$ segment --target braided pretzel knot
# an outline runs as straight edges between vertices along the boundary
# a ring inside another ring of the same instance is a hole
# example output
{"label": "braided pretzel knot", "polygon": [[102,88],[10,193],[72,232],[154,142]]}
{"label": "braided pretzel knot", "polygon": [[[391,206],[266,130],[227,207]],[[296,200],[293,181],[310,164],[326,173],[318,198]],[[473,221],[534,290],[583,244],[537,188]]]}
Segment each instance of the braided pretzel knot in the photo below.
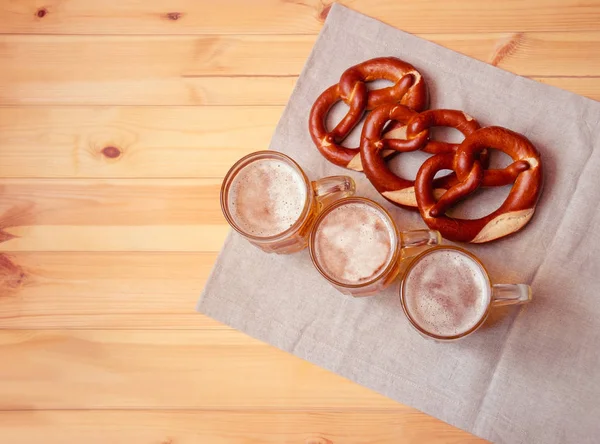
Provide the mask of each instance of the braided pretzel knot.
{"label": "braided pretzel knot", "polygon": [[[418,111],[425,109],[427,105],[427,91],[424,79],[418,71],[411,65],[399,59],[391,57],[382,57],[369,60],[347,69],[342,75],[339,83],[328,88],[317,98],[311,110],[309,120],[309,130],[313,141],[324,157],[334,164],[359,171],[362,170],[358,148],[350,148],[342,146],[341,142],[346,138],[361,119],[365,111],[373,109],[385,103],[400,103]],[[334,104],[342,99],[350,108],[348,112],[336,126],[329,132],[326,127],[326,118]],[[366,82],[383,79],[395,82],[392,86],[368,92]]]}
{"label": "braided pretzel knot", "polygon": [[[387,166],[381,153],[390,150],[405,152],[420,150],[433,154],[455,153],[459,145],[440,141],[430,140],[430,128],[436,126],[443,126],[452,127],[458,130],[466,137],[475,132],[480,127],[476,120],[461,111],[453,110],[428,110],[419,114],[401,105],[382,105],[376,109],[368,116],[363,129],[360,146],[363,167],[368,179],[383,196],[394,204],[411,209],[416,209],[417,203],[415,196],[414,181],[397,176]],[[444,191],[457,183],[457,175],[453,174],[433,181],[435,195],[442,195]],[[382,131],[385,124],[390,120],[403,123],[407,126],[388,133],[387,137],[393,135],[398,138],[382,138]],[[488,155],[487,150],[482,150],[479,159],[485,168],[488,163]]]}
{"label": "braided pretzel knot", "polygon": [[[446,154],[432,157],[423,164],[417,174],[415,185],[416,198],[421,215],[428,226],[439,231],[444,238],[455,241],[482,243],[506,236],[521,229],[532,217],[542,188],[543,176],[540,154],[529,140],[522,135],[500,127],[487,127],[478,130],[466,138],[459,147],[455,155]],[[507,185],[515,182],[507,198],[497,210],[486,216],[479,219],[465,219],[451,218],[445,215],[446,210],[460,199],[470,194],[480,186],[496,186]],[[487,147],[497,149],[511,156],[514,162],[504,169],[485,170],[476,158],[476,154]],[[434,191],[433,180],[437,172],[444,169],[452,169],[456,174],[459,181],[437,200]]]}

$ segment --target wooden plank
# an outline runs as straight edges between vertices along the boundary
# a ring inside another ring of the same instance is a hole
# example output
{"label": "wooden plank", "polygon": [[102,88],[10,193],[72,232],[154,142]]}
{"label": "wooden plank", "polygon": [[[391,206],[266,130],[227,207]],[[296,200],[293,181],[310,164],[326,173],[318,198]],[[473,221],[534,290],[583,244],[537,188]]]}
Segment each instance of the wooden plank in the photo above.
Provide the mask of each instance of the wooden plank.
{"label": "wooden plank", "polygon": [[0,226],[4,242],[0,246],[0,251],[219,251],[229,227],[222,215],[219,201],[220,179],[196,179],[130,180],[124,179],[102,180],[92,179],[50,180],[0,179],[2,198],[0,205]]}
{"label": "wooden plank", "polygon": [[0,329],[134,329],[229,329],[226,326],[195,312],[195,306],[216,258],[216,253],[61,253],[35,252],[24,253],[0,254]]}
{"label": "wooden plank", "polygon": [[7,252],[42,251],[104,252],[127,251],[156,252],[215,252],[220,250],[229,230],[229,225],[224,223],[216,225],[200,223],[193,225],[112,226],[40,225],[11,227],[4,229],[4,235],[11,238],[0,244],[0,251]]}
{"label": "wooden plank", "polygon": [[[41,82],[13,83],[13,88],[2,88],[2,102],[6,105],[46,105],[50,104],[67,105],[186,105],[221,106],[251,106],[286,105],[297,79],[297,76],[283,77],[262,77],[205,77],[175,78],[147,88],[140,88],[137,80],[111,82],[98,81],[91,84],[83,83],[73,84],[47,81]],[[534,80],[568,90],[595,100],[600,100],[600,76],[592,77],[548,77],[532,76]],[[98,89],[103,94],[97,94]]]}
{"label": "wooden plank", "polygon": [[236,160],[250,152],[267,148],[283,107],[36,107],[0,107],[0,177],[174,177],[181,178],[222,177]]}
{"label": "wooden plank", "polygon": [[369,443],[386,444],[473,444],[487,442],[407,407],[399,405],[385,410],[323,411],[229,411],[72,411],[0,412],[0,425],[4,439],[12,444],[28,444],[33,443],[58,444],[82,442],[89,444],[140,444],[157,443],[237,444],[243,442],[269,444],[304,443],[309,444],[344,443],[365,444]]}
{"label": "wooden plank", "polygon": [[0,410],[73,409],[113,409],[118,408],[171,409],[192,408],[196,409],[259,408],[289,409],[324,408],[382,408],[397,407],[396,403],[314,365],[232,330],[216,331],[163,330],[77,331],[20,331],[2,330],[0,334],[0,355],[7,364],[0,367]]}
{"label": "wooden plank", "polygon": [[273,36],[266,35],[206,36],[41,36],[6,35],[0,37],[0,56],[5,61],[1,78],[3,84],[47,81],[66,82],[73,84],[102,81],[116,83],[134,79],[139,82],[136,92],[152,86],[160,86],[161,81],[182,77],[203,76],[252,75],[298,75],[316,39],[315,35],[295,35]]}
{"label": "wooden plank", "polygon": [[[149,104],[164,105],[264,104],[284,103],[314,44],[315,36],[295,35],[273,36],[147,36],[9,36],[0,36],[0,59],[4,61],[0,77],[0,104],[9,105],[29,104],[108,105],[122,104],[133,105]],[[600,71],[600,32],[555,32],[549,33],[425,34],[421,36],[439,44],[521,75],[538,77],[557,76],[597,76]],[[269,98],[273,93],[277,100]]]}
{"label": "wooden plank", "polygon": [[188,225],[203,224],[218,225],[226,222],[220,207],[220,197],[221,179],[83,179],[0,179],[0,227],[4,228],[17,226],[40,225],[114,226],[123,225],[135,226],[170,225],[176,230],[178,225]]}
{"label": "wooden plank", "polygon": [[115,179],[109,180],[87,179],[62,179],[58,180],[40,179],[0,179],[2,198],[0,205],[0,225],[3,242],[0,246],[0,251],[218,251],[228,231],[228,227],[220,209],[219,199],[221,179]]}
{"label": "wooden plank", "polygon": [[253,105],[282,105],[286,103],[297,80],[297,76],[283,77],[187,77],[173,76],[164,78],[144,79],[89,79],[76,82],[69,82],[47,78],[37,81],[22,81],[17,78],[10,81],[10,86],[0,83],[0,105],[33,105],[42,106],[55,104],[64,105],[188,105],[192,106]]}
{"label": "wooden plank", "polygon": [[[199,2],[192,0],[156,0],[152,2],[125,2],[117,0],[94,2],[83,0],[48,0],[42,3],[31,1],[3,1],[0,5],[0,30],[5,33],[134,34],[207,34],[230,33],[317,33],[329,10],[330,1],[314,0],[292,1],[254,0],[250,6],[245,0],[225,0],[217,2]],[[531,31],[584,30],[596,29],[600,18],[600,6],[597,1],[566,0],[559,2],[552,0],[505,0],[501,2],[494,0],[415,0],[408,2],[391,2],[387,0],[341,0],[361,13],[379,18],[387,23],[410,32],[478,32],[495,31],[499,32],[519,30]]]}

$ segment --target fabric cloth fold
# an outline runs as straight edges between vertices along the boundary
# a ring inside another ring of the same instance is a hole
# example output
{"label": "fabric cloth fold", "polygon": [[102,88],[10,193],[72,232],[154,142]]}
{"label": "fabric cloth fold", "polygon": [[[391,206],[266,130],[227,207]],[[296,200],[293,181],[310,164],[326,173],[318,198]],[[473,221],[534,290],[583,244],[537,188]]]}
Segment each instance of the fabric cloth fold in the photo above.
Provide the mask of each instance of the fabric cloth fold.
{"label": "fabric cloth fold", "polygon": [[[236,233],[230,232],[198,304],[199,311],[250,335],[479,436],[500,443],[593,443],[600,437],[600,297],[596,294],[600,286],[600,103],[493,67],[396,29],[337,4],[333,6],[274,133],[270,148],[291,155],[305,170],[311,179],[338,174],[349,174],[356,180],[358,193],[378,201],[388,208],[402,230],[425,227],[418,214],[397,208],[382,199],[362,174],[342,169],[326,161],[315,148],[308,132],[308,114],[313,102],[324,89],[337,82],[342,72],[350,66],[377,56],[396,56],[412,64],[427,78],[432,108],[462,109],[484,125],[500,125],[526,135],[541,152],[545,170],[545,186],[533,220],[522,231],[498,241],[482,245],[465,246],[482,259],[495,283],[531,283],[534,301],[528,306],[495,310],[484,327],[466,339],[451,343],[439,343],[424,339],[411,328],[402,311],[396,285],[376,296],[354,300],[337,292],[314,269],[307,251],[287,256],[268,255],[255,248]],[[498,207],[508,188],[485,190],[458,211],[476,216]],[[425,157],[401,154],[394,161],[400,169],[413,156],[420,162]]]}

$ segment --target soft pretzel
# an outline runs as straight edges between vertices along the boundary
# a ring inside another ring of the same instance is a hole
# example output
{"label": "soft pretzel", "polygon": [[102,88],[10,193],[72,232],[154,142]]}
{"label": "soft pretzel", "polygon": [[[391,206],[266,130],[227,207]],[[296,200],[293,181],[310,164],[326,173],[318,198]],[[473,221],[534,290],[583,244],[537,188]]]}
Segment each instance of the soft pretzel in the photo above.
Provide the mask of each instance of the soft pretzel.
{"label": "soft pretzel", "polygon": [[[426,161],[418,171],[415,186],[416,198],[421,215],[428,226],[439,231],[447,240],[477,243],[488,242],[508,235],[519,230],[528,223],[533,215],[540,195],[543,182],[543,174],[540,154],[530,141],[522,135],[501,127],[486,127],[478,130],[468,136],[458,148],[455,154],[445,154],[434,156]],[[465,219],[451,218],[445,215],[446,210],[459,200],[469,195],[480,186],[498,186],[513,183],[515,182],[507,198],[497,210],[486,216],[478,219]],[[511,156],[514,162],[504,169],[485,170],[476,155],[486,148],[498,149]],[[441,196],[435,194],[434,178],[437,172],[448,168],[456,173],[458,181]]]}
{"label": "soft pretzel", "polygon": [[[392,86],[374,90],[368,93],[367,109],[371,110],[381,105],[395,103],[404,105],[416,111],[425,110],[428,104],[428,94],[425,82],[421,74],[411,65],[397,58],[391,57],[382,57],[371,59],[349,68],[342,74],[339,84],[342,97],[348,105],[351,101],[355,91],[361,94],[367,92],[366,82],[383,79],[393,82]],[[405,89],[403,82],[407,77],[411,80],[409,88]]]}
{"label": "soft pretzel", "polygon": [[[429,110],[421,113],[417,113],[402,105],[381,105],[368,116],[363,129],[360,148],[363,168],[368,179],[383,196],[396,205],[416,210],[417,204],[414,188],[414,181],[397,176],[387,166],[381,154],[385,150],[404,152],[419,150],[434,154],[447,153],[454,153],[458,147],[458,144],[430,140],[430,128],[436,126],[445,126],[455,128],[467,136],[476,131],[479,127],[477,121],[461,111],[451,110]],[[389,120],[406,124],[405,134],[398,134],[398,130],[388,133],[399,135],[396,139],[382,138],[382,129]],[[457,183],[455,174],[434,180],[434,187],[436,195],[441,195],[444,190]],[[481,156],[482,165],[487,166],[488,155],[486,150],[482,150]]]}
{"label": "soft pretzel", "polygon": [[[347,69],[342,75],[338,83],[327,88],[313,104],[309,119],[309,129],[312,140],[324,157],[334,164],[358,171],[363,171],[374,186],[387,200],[401,207],[419,211],[428,226],[441,232],[444,237],[451,240],[478,243],[491,241],[519,230],[531,219],[541,192],[543,177],[540,155],[531,142],[521,135],[500,127],[481,128],[476,120],[461,111],[444,109],[424,111],[428,105],[428,93],[423,76],[411,65],[395,57],[381,57],[368,60]],[[480,187],[499,186],[513,184],[510,194],[500,208],[487,216],[476,220],[451,219],[445,213],[455,203]],[[396,176],[387,166],[386,159],[392,154],[420,150],[433,154],[420,168],[415,181]],[[437,126],[454,127],[466,137],[460,145],[431,139],[430,128]],[[489,148],[499,149],[511,156],[514,162],[506,168],[488,170]],[[326,120],[331,108],[340,100],[349,106],[348,112],[332,130],[327,129]],[[359,123],[367,111],[371,111],[365,121],[358,149],[340,145]],[[393,82],[392,86],[370,91],[366,83],[381,79]],[[452,174],[439,178],[434,177],[440,170],[451,170]]]}
{"label": "soft pretzel", "polygon": [[[427,91],[424,79],[421,75],[412,65],[392,57],[383,57],[369,60],[346,70],[342,75],[339,83],[328,88],[317,98],[311,110],[309,118],[309,130],[313,141],[323,156],[333,163],[340,166],[361,171],[362,167],[360,160],[359,148],[348,148],[340,144],[360,121],[365,111],[372,109],[384,103],[401,103],[419,111],[427,107]],[[342,99],[349,107],[348,112],[340,122],[329,132],[326,127],[326,118],[334,104]],[[392,86],[368,92],[366,82],[383,79],[395,82]]]}

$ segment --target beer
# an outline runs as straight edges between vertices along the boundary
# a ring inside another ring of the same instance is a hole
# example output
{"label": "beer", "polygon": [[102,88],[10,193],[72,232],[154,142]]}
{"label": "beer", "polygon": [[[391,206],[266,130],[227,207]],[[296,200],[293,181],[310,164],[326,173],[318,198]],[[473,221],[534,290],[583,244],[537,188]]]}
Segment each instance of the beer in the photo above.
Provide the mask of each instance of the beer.
{"label": "beer", "polygon": [[368,203],[358,201],[339,205],[322,218],[315,230],[314,241],[314,257],[317,264],[330,278],[340,283],[353,285],[367,282],[376,278],[384,271],[391,261],[396,248],[397,240],[395,230],[386,214]]}
{"label": "beer", "polygon": [[268,253],[289,254],[302,250],[307,246],[309,234],[313,224],[322,208],[328,203],[353,195],[355,191],[355,183],[350,176],[329,176],[311,182],[303,170],[294,160],[282,153],[274,151],[259,151],[248,155],[236,162],[226,175],[221,188],[221,207],[228,222],[236,231],[254,245]]}
{"label": "beer", "polygon": [[268,237],[280,234],[292,227],[302,214],[307,198],[306,186],[302,175],[292,166],[278,159],[270,158],[255,160],[243,167],[233,179],[229,191],[229,210],[235,224],[243,231],[253,236],[262,237]]}
{"label": "beer", "polygon": [[490,304],[491,294],[490,284],[486,272],[481,265],[470,256],[457,249],[441,248],[432,250],[424,255],[412,266],[403,279],[403,298],[405,309],[410,318],[417,326],[431,334],[442,337],[453,337],[465,334],[476,327],[487,314],[487,310]]}

